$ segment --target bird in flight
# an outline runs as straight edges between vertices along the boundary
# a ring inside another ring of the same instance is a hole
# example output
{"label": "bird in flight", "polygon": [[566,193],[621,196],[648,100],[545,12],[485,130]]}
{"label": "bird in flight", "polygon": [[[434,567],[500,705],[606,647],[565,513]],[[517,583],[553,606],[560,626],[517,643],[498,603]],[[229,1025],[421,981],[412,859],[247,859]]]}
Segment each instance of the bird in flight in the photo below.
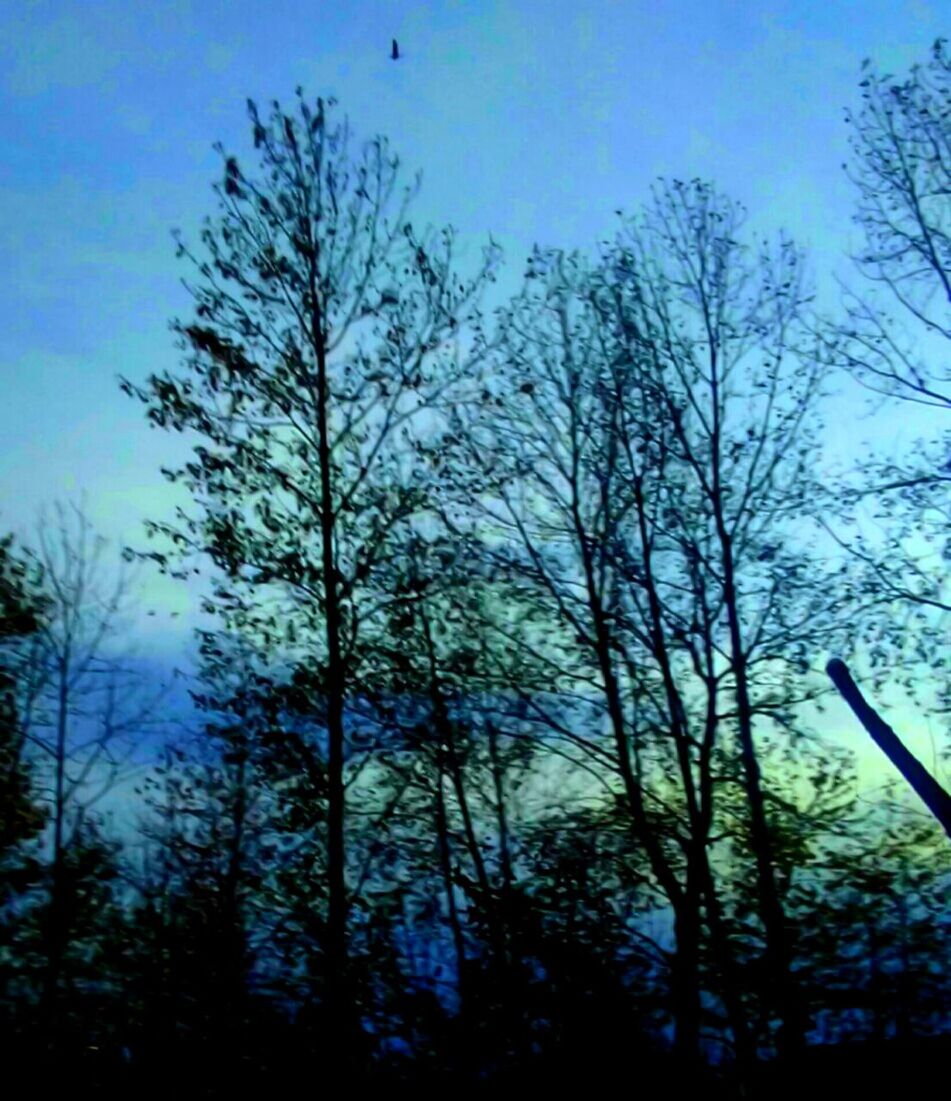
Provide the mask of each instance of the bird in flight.
{"label": "bird in flight", "polygon": [[392,38],[392,43],[390,59],[395,61],[400,58],[399,50],[397,40]]}

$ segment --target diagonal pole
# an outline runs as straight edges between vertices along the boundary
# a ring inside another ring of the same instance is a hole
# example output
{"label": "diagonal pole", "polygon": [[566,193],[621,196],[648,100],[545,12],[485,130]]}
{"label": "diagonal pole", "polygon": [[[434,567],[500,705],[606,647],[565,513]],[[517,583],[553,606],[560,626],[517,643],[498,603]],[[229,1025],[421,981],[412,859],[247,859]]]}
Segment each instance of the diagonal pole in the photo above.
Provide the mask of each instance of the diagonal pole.
{"label": "diagonal pole", "polygon": [[826,666],[826,670],[838,690],[872,738],[928,807],[951,838],[951,797],[904,745],[892,729],[866,700],[843,661],[834,657]]}

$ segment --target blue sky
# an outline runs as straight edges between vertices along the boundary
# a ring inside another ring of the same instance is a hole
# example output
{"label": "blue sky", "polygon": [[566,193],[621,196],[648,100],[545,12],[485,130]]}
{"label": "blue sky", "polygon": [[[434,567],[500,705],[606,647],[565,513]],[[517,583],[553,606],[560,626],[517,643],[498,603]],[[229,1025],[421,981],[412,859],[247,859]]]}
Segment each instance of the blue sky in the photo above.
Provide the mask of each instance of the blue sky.
{"label": "blue sky", "polygon": [[[789,229],[811,252],[813,270],[829,272],[854,238],[851,189],[840,168],[848,150],[842,108],[857,100],[858,69],[863,56],[897,72],[922,59],[942,29],[938,4],[897,0],[762,2],[715,0],[544,3],[394,2],[115,0],[8,0],[0,9],[0,240],[6,267],[0,315],[0,528],[24,528],[44,502],[86,491],[90,514],[106,535],[140,543],[141,519],[170,507],[172,492],[157,470],[181,453],[180,439],[147,429],[141,409],[118,392],[116,374],[139,378],[179,362],[167,320],[188,307],[169,232],[176,225],[194,240],[200,218],[214,206],[208,184],[219,172],[214,140],[241,154],[249,149],[245,97],[291,99],[295,85],[339,98],[358,135],[387,134],[409,171],[424,171],[418,219],[455,224],[474,259],[489,230],[505,246],[513,280],[533,243],[586,246],[612,231],[615,207],[636,208],[657,175],[706,176],[747,205],[757,226]],[[150,580],[151,597],[166,610],[188,606],[185,594]],[[403,60],[388,59],[391,36],[399,38]]]}

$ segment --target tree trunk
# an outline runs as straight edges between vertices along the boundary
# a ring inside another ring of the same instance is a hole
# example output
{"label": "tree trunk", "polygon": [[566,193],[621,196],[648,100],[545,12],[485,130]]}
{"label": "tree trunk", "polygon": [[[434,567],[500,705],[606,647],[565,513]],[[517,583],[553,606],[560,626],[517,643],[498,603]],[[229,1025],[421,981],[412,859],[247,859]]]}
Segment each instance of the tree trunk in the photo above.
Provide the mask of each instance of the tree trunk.
{"label": "tree trunk", "polygon": [[443,788],[443,771],[440,764],[436,780],[435,813],[438,852],[440,869],[446,894],[449,920],[457,966],[457,990],[460,1001],[460,1016],[465,1017],[467,1002],[466,968],[467,964],[464,939],[454,892],[451,854]]}
{"label": "tree trunk", "polygon": [[328,812],[327,833],[328,913],[325,944],[326,1010],[330,1041],[346,1066],[353,1054],[358,1024],[348,989],[347,905],[345,859],[344,714],[345,687],[341,643],[341,615],[335,551],[336,517],[334,507],[328,417],[329,390],[326,345],[318,288],[317,250],[314,244],[310,254],[311,336],[317,362],[315,403],[318,434],[318,455],[320,482],[320,527],[327,655]]}
{"label": "tree trunk", "polygon": [[922,800],[951,838],[951,797],[902,743],[892,728],[886,724],[865,698],[853,679],[845,663],[838,659],[831,659],[826,668],[828,674],[841,694],[872,738]]}
{"label": "tree trunk", "polygon": [[60,1044],[61,1018],[60,991],[63,959],[68,935],[65,910],[65,840],[64,836],[66,747],[69,703],[69,660],[66,656],[60,661],[58,694],[54,792],[53,853],[49,907],[47,922],[46,966],[44,979],[41,1016],[46,1042],[50,1052],[58,1051]]}
{"label": "tree trunk", "polygon": [[674,929],[676,944],[672,978],[672,998],[675,1027],[674,1051],[680,1067],[689,1079],[691,1070],[696,1069],[700,1054],[700,1012],[701,1006],[699,972],[700,926],[699,900],[694,890],[689,890],[675,912]]}
{"label": "tree trunk", "polygon": [[760,770],[753,738],[752,708],[749,695],[745,652],[743,648],[733,567],[733,552],[730,538],[725,528],[721,510],[717,507],[716,518],[721,547],[724,578],[724,596],[728,619],[741,751],[747,798],[750,810],[750,823],[760,902],[760,913],[766,935],[766,957],[768,980],[772,988],[772,1000],[779,1014],[781,1027],[776,1040],[780,1058],[793,1057],[804,1047],[804,1023],[791,971],[791,953],[784,911],[775,879],[772,839],[766,816]]}

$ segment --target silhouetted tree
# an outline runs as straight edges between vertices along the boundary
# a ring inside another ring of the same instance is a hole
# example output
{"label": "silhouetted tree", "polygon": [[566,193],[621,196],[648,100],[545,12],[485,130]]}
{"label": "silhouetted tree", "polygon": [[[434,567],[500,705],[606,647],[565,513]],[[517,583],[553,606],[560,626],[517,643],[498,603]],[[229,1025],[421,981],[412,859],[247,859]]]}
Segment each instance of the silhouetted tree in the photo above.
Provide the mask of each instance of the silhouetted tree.
{"label": "silhouetted tree", "polygon": [[914,347],[905,348],[887,308],[897,305],[907,319],[921,325],[924,333],[951,340],[951,228],[948,180],[951,170],[951,123],[947,114],[951,98],[951,63],[944,38],[936,40],[927,64],[914,66],[904,80],[879,72],[868,59],[863,64],[861,109],[846,114],[852,150],[848,173],[859,195],[855,220],[864,235],[864,244],[854,259],[862,275],[888,292],[889,303],[849,296],[850,341],[845,347],[845,363],[862,383],[877,393],[945,409],[951,407],[951,379],[941,362],[932,363]]}
{"label": "silhouetted tree", "polygon": [[32,686],[34,665],[30,658],[45,609],[45,598],[37,571],[28,558],[17,552],[10,535],[0,541],[0,994],[5,1035],[13,1045],[22,1040],[30,1010],[31,982],[28,966],[29,952],[23,934],[24,919],[34,904],[42,873],[36,841],[48,817],[39,792],[33,765],[25,753],[22,712]]}
{"label": "silhouetted tree", "polygon": [[[509,580],[508,610],[494,625],[548,667],[550,691],[523,702],[602,777],[614,777],[660,894],[673,911],[678,948],[672,976],[679,1042],[685,1054],[699,1048],[701,924],[708,926],[738,1048],[746,1048],[743,1007],[730,973],[728,939],[719,910],[711,853],[715,834],[725,826],[714,808],[717,785],[743,783],[769,975],[758,985],[783,1020],[784,1047],[800,1045],[804,1026],[790,978],[789,932],[777,883],[767,804],[770,786],[760,778],[764,738],[782,742],[798,725],[797,709],[822,689],[803,682],[813,649],[844,630],[838,616],[848,597],[817,586],[809,539],[823,365],[806,356],[800,256],[786,239],[751,256],[739,239],[743,212],[701,183],[665,185],[642,219],[630,221],[596,267],[554,250],[533,255],[523,296],[502,315],[498,369],[477,410],[460,415],[459,462],[476,468],[470,492],[489,563]],[[607,744],[599,737],[602,720],[611,734]]]}
{"label": "silhouetted tree", "polygon": [[78,899],[99,889],[81,876],[102,874],[105,881],[114,877],[114,855],[95,818],[95,806],[124,776],[137,742],[153,717],[156,696],[118,648],[129,598],[128,580],[120,567],[113,578],[106,577],[103,556],[105,546],[80,508],[56,506],[54,522],[45,517],[38,526],[34,560],[50,596],[31,659],[35,684],[29,709],[22,717],[24,748],[43,783],[43,799],[48,807],[50,838],[48,902],[44,904],[44,947],[43,1012],[49,1045],[56,1047],[61,998],[73,982],[67,973],[74,962],[88,954],[88,947],[75,942]]}
{"label": "silhouetted tree", "polygon": [[[699,181],[689,183],[667,183],[639,223],[630,222],[608,255],[613,277],[608,283],[628,364],[648,381],[667,435],[669,489],[656,496],[647,515],[654,526],[641,569],[645,599],[666,608],[664,630],[683,642],[687,660],[704,683],[707,709],[699,729],[728,717],[718,751],[737,754],[749,818],[749,841],[756,871],[759,913],[765,936],[766,992],[782,1023],[777,1040],[781,1053],[801,1047],[805,1025],[791,972],[790,930],[783,909],[769,812],[770,784],[782,784],[782,775],[763,778],[764,747],[776,742],[781,763],[793,736],[803,731],[802,706],[823,690],[804,681],[814,650],[845,634],[842,618],[851,597],[846,566],[826,566],[815,552],[817,486],[814,477],[826,369],[806,331],[804,313],[809,297],[802,278],[802,256],[787,238],[762,243],[755,253],[740,241],[744,211]],[[660,444],[651,421],[642,428],[631,476],[640,531],[647,530],[641,488]],[[688,560],[679,584],[695,598],[689,613],[663,595],[679,583],[664,574],[664,556],[669,547]],[[716,821],[710,802],[709,780],[701,781],[701,839]],[[686,708],[667,691],[672,724]],[[651,551],[657,562],[657,595],[651,595]],[[672,678],[659,656],[664,682]]]}
{"label": "silhouetted tree", "polygon": [[24,732],[20,716],[24,705],[23,692],[34,672],[34,664],[31,660],[32,647],[39,632],[46,599],[41,588],[41,579],[29,559],[15,553],[11,536],[6,536],[0,543],[0,809],[0,854],[4,854],[23,840],[33,837],[42,826],[45,816],[37,803],[33,788],[31,763],[24,757]]}
{"label": "silhouetted tree", "polygon": [[[354,1031],[355,1022],[347,1020],[346,760],[353,744],[345,707],[360,679],[362,644],[377,629],[388,599],[374,581],[397,533],[425,508],[426,483],[413,459],[413,433],[424,433],[463,370],[457,361],[473,298],[496,262],[490,250],[474,283],[464,285],[452,271],[453,233],[417,235],[405,219],[412,188],[398,193],[398,162],[380,138],[353,153],[348,128],[331,120],[333,101],[318,100],[313,110],[300,95],[296,115],[275,107],[268,123],[248,104],[261,174],[244,174],[233,156],[224,157],[224,179],[217,189],[221,215],[201,231],[207,259],[179,246],[197,270],[195,319],[176,326],[189,355],[186,374],[153,376],[145,387],[122,384],[147,403],[153,424],[199,434],[194,460],[167,475],[190,489],[199,511],[175,524],[151,524],[181,554],[207,555],[221,575],[221,586],[209,602],[229,627],[274,645],[320,703],[319,721],[326,731],[326,1008],[332,1028]],[[173,557],[160,550],[151,556],[174,571]]]}
{"label": "silhouetted tree", "polygon": [[260,949],[272,928],[263,911],[266,862],[266,814],[260,800],[260,782],[251,752],[251,732],[226,713],[223,702],[216,701],[215,713],[207,715],[203,737],[165,751],[164,760],[145,778],[140,789],[148,812],[140,823],[144,848],[129,876],[135,888],[131,911],[135,930],[130,952],[126,993],[133,1012],[128,1042],[136,1069],[169,1084],[182,1074],[217,1079],[217,1089],[257,1074],[265,1045],[255,1028],[263,1023],[260,965],[268,966],[268,953]]}
{"label": "silhouetted tree", "polygon": [[[857,192],[856,223],[865,239],[854,259],[865,285],[845,291],[845,320],[832,327],[828,341],[833,360],[873,393],[879,411],[895,401],[929,409],[935,418],[951,409],[951,379],[945,367],[951,330],[951,128],[951,70],[945,40],[938,39],[926,64],[914,66],[903,79],[879,72],[869,60],[863,64],[861,108],[847,114],[852,151],[847,170]],[[852,528],[829,523],[830,533],[865,570],[868,598],[882,605],[881,615],[862,619],[873,669],[933,667],[944,642],[944,623],[951,606],[948,583],[946,535],[951,514],[951,476],[948,432],[937,419],[932,438],[917,441],[908,454],[886,457],[880,450],[859,462],[850,476],[833,491],[852,509]],[[913,672],[902,679],[907,690],[915,692],[923,679]]]}

